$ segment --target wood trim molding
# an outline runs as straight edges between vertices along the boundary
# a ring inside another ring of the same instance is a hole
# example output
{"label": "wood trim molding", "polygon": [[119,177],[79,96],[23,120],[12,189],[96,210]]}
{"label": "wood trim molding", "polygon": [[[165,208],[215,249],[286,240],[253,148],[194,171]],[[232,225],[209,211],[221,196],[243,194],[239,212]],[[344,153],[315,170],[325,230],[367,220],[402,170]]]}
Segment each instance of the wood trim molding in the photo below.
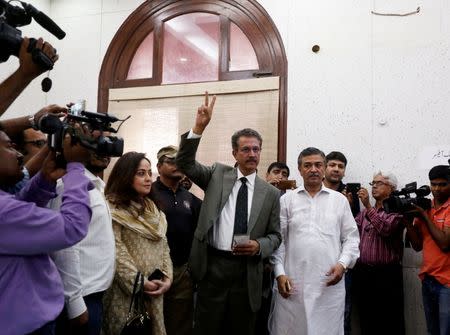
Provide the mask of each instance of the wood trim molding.
{"label": "wood trim molding", "polygon": [[[220,67],[219,80],[224,81],[257,78],[261,72],[266,76],[279,77],[279,87],[280,97],[279,101],[278,160],[286,161],[287,98],[287,59],[281,37],[273,21],[263,7],[255,0],[190,0],[153,0],[144,2],[126,19],[113,38],[103,60],[99,77],[98,90],[98,109],[106,112],[108,108],[109,90],[115,88],[151,86],[161,85],[162,77],[163,22],[177,16],[193,12],[204,12],[221,15],[221,39],[227,36],[229,27],[226,23],[227,19],[236,24],[244,33],[253,45],[260,67],[258,71],[228,71],[228,50],[220,50]],[[126,80],[128,69],[135,53],[142,41],[152,30],[154,34],[154,45],[153,78],[134,80]],[[229,41],[221,41],[221,46],[228,46]]]}
{"label": "wood trim molding", "polygon": [[167,85],[149,86],[110,89],[109,94],[109,101],[117,101],[134,100],[151,99],[177,97],[192,96],[203,96],[206,89],[211,94],[232,94],[246,92],[270,91],[279,90],[279,77],[270,77],[268,78],[251,79],[228,81],[222,81],[198,83],[194,83]]}

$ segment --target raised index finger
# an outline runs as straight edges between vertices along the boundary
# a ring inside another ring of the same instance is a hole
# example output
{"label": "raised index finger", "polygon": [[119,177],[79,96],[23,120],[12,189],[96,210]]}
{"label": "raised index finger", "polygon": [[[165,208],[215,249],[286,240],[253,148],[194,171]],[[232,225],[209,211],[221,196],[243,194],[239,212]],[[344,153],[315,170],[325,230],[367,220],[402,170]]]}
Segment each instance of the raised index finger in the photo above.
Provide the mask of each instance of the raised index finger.
{"label": "raised index finger", "polygon": [[205,106],[208,107],[209,101],[209,96],[208,91],[205,91]]}

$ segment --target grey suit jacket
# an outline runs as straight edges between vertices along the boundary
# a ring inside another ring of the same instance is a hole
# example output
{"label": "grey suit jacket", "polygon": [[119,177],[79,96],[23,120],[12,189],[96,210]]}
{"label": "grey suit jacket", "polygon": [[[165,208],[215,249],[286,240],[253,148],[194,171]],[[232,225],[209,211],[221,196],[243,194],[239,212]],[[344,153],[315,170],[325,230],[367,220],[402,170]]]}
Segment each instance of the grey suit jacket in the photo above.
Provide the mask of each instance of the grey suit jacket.
{"label": "grey suit jacket", "polygon": [[[237,177],[237,169],[217,162],[211,167],[205,166],[194,160],[200,139],[187,139],[188,132],[181,136],[180,146],[176,160],[177,167],[182,171],[195,183],[204,190],[205,194],[199,217],[197,228],[195,232],[189,261],[193,277],[197,281],[202,280],[207,270],[207,242],[208,232],[219,217],[224,206],[228,199]],[[255,180],[255,185],[248,227],[248,232],[250,239],[257,240],[260,245],[260,255],[247,258],[247,270],[249,301],[253,311],[257,311],[261,305],[262,285],[262,276],[263,270],[262,259],[269,256],[279,247],[281,240],[279,217],[280,212],[279,197],[279,190],[257,176]]]}

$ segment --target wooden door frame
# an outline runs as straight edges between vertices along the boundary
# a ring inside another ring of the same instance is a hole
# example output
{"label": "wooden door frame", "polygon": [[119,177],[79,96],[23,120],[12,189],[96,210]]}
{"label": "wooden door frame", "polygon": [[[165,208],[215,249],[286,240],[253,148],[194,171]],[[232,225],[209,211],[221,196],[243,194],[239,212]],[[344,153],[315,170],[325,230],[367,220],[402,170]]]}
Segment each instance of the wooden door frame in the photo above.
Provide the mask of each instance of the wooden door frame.
{"label": "wooden door frame", "polygon": [[[287,123],[287,58],[281,37],[274,23],[263,7],[255,0],[155,0],[143,2],[125,21],[114,36],[104,57],[99,77],[98,90],[98,111],[108,112],[109,89],[118,88],[160,85],[162,80],[163,23],[179,15],[195,12],[204,12],[219,15],[221,19],[221,36],[219,62],[219,81],[227,80],[246,79],[265,76],[278,76],[280,80],[280,93],[278,117],[278,161],[286,161]],[[257,57],[260,69],[256,71],[228,71],[229,41],[227,37],[230,21],[236,24],[248,38],[252,44]],[[153,78],[126,80],[128,70],[134,55],[144,38],[153,30],[154,36]]]}

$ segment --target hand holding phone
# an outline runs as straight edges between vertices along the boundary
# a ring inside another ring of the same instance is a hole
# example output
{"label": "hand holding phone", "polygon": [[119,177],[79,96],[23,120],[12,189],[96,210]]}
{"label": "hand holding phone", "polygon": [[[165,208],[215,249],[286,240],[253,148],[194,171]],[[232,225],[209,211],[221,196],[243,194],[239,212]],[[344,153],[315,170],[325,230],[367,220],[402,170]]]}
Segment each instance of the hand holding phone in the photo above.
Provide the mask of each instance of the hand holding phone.
{"label": "hand holding phone", "polygon": [[279,181],[277,185],[276,185],[278,189],[283,190],[294,189],[297,187],[296,184],[296,180],[283,180]]}
{"label": "hand holding phone", "polygon": [[250,236],[246,234],[236,234],[234,235],[233,236],[233,243],[232,247],[239,246],[247,244],[250,238]]}
{"label": "hand holding phone", "polygon": [[359,183],[347,183],[346,186],[346,192],[349,193],[356,194],[360,189],[361,188],[361,184]]}
{"label": "hand holding phone", "polygon": [[148,277],[147,279],[150,281],[155,280],[162,280],[164,277],[164,273],[159,269],[155,269]]}

